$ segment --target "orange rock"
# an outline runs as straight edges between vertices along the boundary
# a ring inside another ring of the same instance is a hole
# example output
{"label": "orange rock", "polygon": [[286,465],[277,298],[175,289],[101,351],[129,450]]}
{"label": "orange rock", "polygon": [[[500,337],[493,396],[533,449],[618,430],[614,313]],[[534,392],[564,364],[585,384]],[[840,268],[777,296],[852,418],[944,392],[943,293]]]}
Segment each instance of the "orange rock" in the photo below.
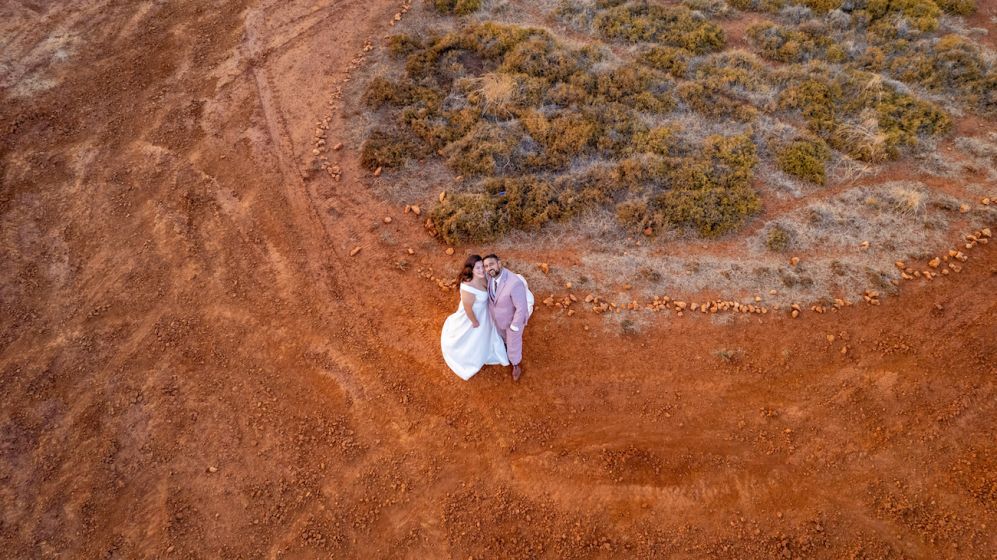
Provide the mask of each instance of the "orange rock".
{"label": "orange rock", "polygon": [[453,255],[455,251],[453,247],[448,247],[445,252],[448,255]]}
{"label": "orange rock", "polygon": [[939,257],[935,257],[928,262],[928,266],[932,268],[938,268],[938,267],[941,263],[941,261]]}
{"label": "orange rock", "polygon": [[379,167],[374,170],[373,175],[374,177],[378,177],[381,175],[382,171],[382,167]]}
{"label": "orange rock", "polygon": [[800,258],[795,256],[789,260],[790,265],[795,267],[800,262]]}
{"label": "orange rock", "polygon": [[419,216],[421,215],[421,209],[419,205],[412,205],[411,209],[414,215]]}
{"label": "orange rock", "polygon": [[361,247],[360,246],[356,246],[350,251],[350,255],[351,257],[356,255],[361,251]]}

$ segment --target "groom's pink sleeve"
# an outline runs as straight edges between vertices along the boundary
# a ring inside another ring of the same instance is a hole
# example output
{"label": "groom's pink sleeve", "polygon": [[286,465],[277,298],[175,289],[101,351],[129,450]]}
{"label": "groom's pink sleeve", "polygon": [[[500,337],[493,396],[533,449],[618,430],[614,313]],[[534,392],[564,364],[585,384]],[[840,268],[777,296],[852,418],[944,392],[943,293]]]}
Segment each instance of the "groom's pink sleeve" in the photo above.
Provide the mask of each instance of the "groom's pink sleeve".
{"label": "groom's pink sleeve", "polygon": [[511,295],[515,309],[512,324],[522,331],[529,316],[528,303],[526,295],[526,289],[524,283],[520,280],[515,283],[512,288]]}

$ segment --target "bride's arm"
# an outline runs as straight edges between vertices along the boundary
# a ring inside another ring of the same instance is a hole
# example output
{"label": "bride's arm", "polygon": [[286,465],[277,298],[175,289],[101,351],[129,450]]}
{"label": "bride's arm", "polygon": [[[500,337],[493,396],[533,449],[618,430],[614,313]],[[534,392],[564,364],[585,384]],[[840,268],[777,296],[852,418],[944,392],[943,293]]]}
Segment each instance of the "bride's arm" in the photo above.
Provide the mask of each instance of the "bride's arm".
{"label": "bride's arm", "polygon": [[475,296],[468,292],[461,290],[461,301],[465,312],[474,329],[479,327],[479,323],[473,311],[473,305],[475,302]]}

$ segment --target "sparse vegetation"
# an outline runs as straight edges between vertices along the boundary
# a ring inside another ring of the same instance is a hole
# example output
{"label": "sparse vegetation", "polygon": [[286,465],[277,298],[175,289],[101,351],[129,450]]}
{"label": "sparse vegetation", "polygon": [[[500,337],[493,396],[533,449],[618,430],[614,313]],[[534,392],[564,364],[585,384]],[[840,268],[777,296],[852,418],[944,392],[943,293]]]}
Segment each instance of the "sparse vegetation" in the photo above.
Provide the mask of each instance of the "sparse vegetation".
{"label": "sparse vegetation", "polygon": [[[448,242],[493,239],[512,229],[533,230],[549,222],[570,219],[598,206],[608,205],[620,226],[630,231],[690,229],[707,238],[731,232],[761,207],[750,181],[759,156],[755,141],[766,142],[761,154],[788,175],[822,186],[828,179],[826,168],[836,150],[869,164],[899,158],[926,138],[947,132],[951,119],[938,105],[919,96],[916,91],[956,92],[964,102],[985,112],[997,108],[997,73],[978,47],[961,35],[935,35],[941,12],[966,13],[972,0],[953,0],[947,5],[926,0],[860,0],[845,12],[841,0],[686,0],[683,5],[662,6],[644,1],[590,0],[560,5],[555,14],[575,28],[613,42],[635,45],[623,56],[596,43],[574,48],[558,40],[550,31],[489,22],[470,24],[451,32],[398,35],[388,39],[389,51],[406,62],[404,77],[372,80],[363,98],[384,126],[373,130],[363,147],[362,160],[366,167],[395,167],[407,160],[440,155],[452,171],[469,179],[465,194],[447,200],[431,217]],[[723,30],[708,18],[731,15],[730,7],[768,12],[772,19],[747,30],[755,51],[726,50]],[[759,118],[804,123],[805,128],[758,141],[751,130]],[[434,0],[433,5],[443,13],[464,14],[479,8],[478,2]],[[690,109],[713,128],[688,129]],[[884,75],[924,88],[912,90]]]}

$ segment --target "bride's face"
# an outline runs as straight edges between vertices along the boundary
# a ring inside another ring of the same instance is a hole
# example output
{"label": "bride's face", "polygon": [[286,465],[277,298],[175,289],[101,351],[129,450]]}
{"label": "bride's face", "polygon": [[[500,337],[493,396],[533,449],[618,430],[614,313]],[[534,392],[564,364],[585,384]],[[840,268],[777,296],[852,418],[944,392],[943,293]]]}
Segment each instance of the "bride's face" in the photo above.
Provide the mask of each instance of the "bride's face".
{"label": "bride's face", "polygon": [[478,261],[473,268],[473,277],[476,279],[480,279],[484,278],[484,267],[482,261]]}

